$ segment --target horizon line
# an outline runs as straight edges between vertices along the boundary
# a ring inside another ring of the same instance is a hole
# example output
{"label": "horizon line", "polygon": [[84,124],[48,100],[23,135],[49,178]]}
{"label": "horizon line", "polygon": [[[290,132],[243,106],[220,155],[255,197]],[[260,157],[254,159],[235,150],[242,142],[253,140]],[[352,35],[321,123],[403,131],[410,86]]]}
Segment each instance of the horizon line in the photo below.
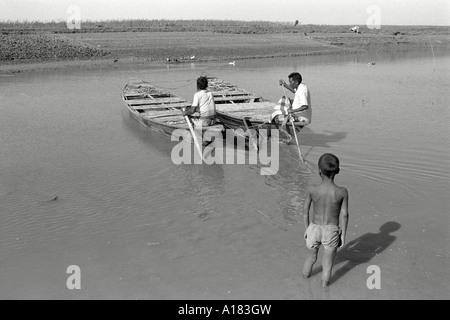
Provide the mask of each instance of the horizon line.
{"label": "horizon line", "polygon": [[[80,20],[80,22],[88,23],[111,22],[139,21],[178,21],[182,22],[191,21],[206,21],[229,22],[246,22],[250,23],[261,22],[276,24],[292,24],[292,21],[281,21],[259,20],[245,20],[223,19],[147,19],[131,18],[129,19],[90,19]],[[64,23],[68,21],[64,19],[50,20],[31,20],[23,19],[21,20],[0,20],[0,23]],[[446,25],[442,24],[443,25],[437,24],[436,25],[430,24],[386,24],[383,26],[408,26],[412,27],[416,26],[425,27],[450,27],[450,24]],[[328,24],[310,23],[304,24],[301,22],[296,26],[309,26],[313,25],[320,26],[344,26],[357,25],[359,23],[343,24]],[[359,25],[366,25],[364,23]]]}

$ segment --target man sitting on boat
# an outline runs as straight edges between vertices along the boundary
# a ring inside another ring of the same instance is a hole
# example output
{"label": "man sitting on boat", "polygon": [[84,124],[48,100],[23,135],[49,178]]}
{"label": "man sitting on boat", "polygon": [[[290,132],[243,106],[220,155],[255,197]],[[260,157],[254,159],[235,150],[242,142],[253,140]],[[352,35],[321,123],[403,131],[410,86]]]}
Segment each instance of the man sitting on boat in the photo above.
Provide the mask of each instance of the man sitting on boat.
{"label": "man sitting on boat", "polygon": [[215,124],[216,116],[216,108],[214,100],[213,94],[207,90],[208,86],[208,81],[206,77],[199,77],[197,80],[197,91],[194,95],[192,106],[188,108],[182,110],[183,115],[191,115],[198,111],[199,116],[191,116],[192,121],[196,127],[200,127],[211,126]]}
{"label": "man sitting on boat", "polygon": [[291,106],[288,110],[289,115],[293,116],[294,120],[297,122],[303,123],[303,125],[307,125],[311,123],[312,115],[311,100],[309,91],[306,85],[302,83],[302,76],[296,72],[292,72],[288,77],[289,81],[289,85],[283,80],[279,81],[280,85],[294,93],[294,100],[289,99]]}

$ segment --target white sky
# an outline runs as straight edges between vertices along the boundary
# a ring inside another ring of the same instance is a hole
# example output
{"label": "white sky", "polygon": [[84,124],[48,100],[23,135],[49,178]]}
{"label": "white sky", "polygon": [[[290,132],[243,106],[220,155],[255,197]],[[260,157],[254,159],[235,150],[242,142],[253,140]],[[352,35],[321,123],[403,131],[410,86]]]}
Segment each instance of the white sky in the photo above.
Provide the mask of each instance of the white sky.
{"label": "white sky", "polygon": [[298,20],[304,24],[341,24],[345,25],[366,23],[371,14],[367,12],[368,8],[373,5],[379,8],[381,25],[450,25],[450,0],[0,0],[0,21],[16,20],[41,21],[61,20],[66,21],[73,12],[68,12],[68,8],[73,5],[79,6],[82,20],[137,19],[199,19],[284,21],[293,21]]}

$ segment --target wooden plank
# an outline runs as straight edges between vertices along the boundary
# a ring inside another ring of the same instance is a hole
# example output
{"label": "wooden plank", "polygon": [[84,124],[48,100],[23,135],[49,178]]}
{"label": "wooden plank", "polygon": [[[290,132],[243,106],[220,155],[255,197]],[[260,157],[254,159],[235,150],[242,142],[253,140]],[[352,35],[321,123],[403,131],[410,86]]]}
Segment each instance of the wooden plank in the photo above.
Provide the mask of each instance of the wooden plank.
{"label": "wooden plank", "polygon": [[237,111],[232,113],[226,112],[222,112],[220,113],[231,115],[229,116],[238,117],[242,117],[242,118],[248,115],[248,116],[252,116],[267,115],[271,114],[273,112],[263,111],[259,111],[253,110],[255,111]]}
{"label": "wooden plank", "polygon": [[159,99],[166,98],[176,98],[181,99],[172,94],[160,93],[152,93],[147,95],[147,98]]}
{"label": "wooden plank", "polygon": [[182,116],[174,116],[170,118],[159,119],[158,121],[164,123],[171,123],[175,122],[184,123],[185,121],[184,117]]}
{"label": "wooden plank", "polygon": [[148,83],[144,82],[137,82],[139,83],[128,84],[125,88],[123,92],[124,96],[131,97],[142,96],[153,95],[156,97],[175,97],[175,95],[168,91],[155,87],[152,85]]}
{"label": "wooden plank", "polygon": [[259,98],[253,95],[241,95],[239,96],[234,96],[222,97],[224,96],[218,97],[214,97],[214,101],[216,102],[227,101],[234,101],[249,100]]}
{"label": "wooden plank", "polygon": [[183,103],[172,103],[174,104],[169,104],[151,105],[147,105],[129,106],[134,110],[152,110],[161,109],[161,110],[174,108],[176,109],[180,109],[183,107],[189,107],[190,105],[191,104]]}
{"label": "wooden plank", "polygon": [[157,118],[174,116],[179,115],[181,115],[181,110],[166,110],[162,111],[152,111],[145,113],[141,114],[141,116],[142,116],[149,119]]}
{"label": "wooden plank", "polygon": [[216,92],[212,92],[214,97],[230,97],[241,96],[245,96],[254,97],[254,95],[250,93],[240,92],[234,92],[230,93],[230,92],[225,93]]}
{"label": "wooden plank", "polygon": [[143,97],[144,99],[145,95],[144,93],[134,92],[126,92],[125,91],[124,96],[128,98],[133,97]]}
{"label": "wooden plank", "polygon": [[271,115],[274,111],[273,107],[277,104],[269,101],[265,101],[263,102],[245,103],[229,104],[217,105],[217,110],[220,112],[228,115],[238,119],[243,119],[248,116],[251,120],[262,121],[264,122],[269,120]]}
{"label": "wooden plank", "polygon": [[250,111],[257,110],[255,111],[269,110],[273,112],[276,105],[275,103],[269,101],[266,101],[262,102],[245,103],[225,104],[221,104],[217,105],[217,110],[221,112],[225,112],[230,113],[238,111]]}
{"label": "wooden plank", "polygon": [[269,121],[270,119],[270,114],[263,115],[259,114],[255,114],[241,113],[243,114],[235,115],[229,115],[237,119],[241,119],[248,118],[252,120],[263,121]]}
{"label": "wooden plank", "polygon": [[187,101],[183,99],[176,97],[172,98],[151,99],[151,98],[146,99],[126,100],[126,101],[130,106],[141,105],[146,105],[165,104],[180,103],[182,102],[187,104]]}

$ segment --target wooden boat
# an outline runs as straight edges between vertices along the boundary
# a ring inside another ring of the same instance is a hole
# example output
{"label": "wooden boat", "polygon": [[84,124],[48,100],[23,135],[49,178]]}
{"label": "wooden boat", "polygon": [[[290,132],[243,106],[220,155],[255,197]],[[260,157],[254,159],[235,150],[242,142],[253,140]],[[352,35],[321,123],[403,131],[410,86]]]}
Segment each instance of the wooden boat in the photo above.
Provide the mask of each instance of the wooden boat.
{"label": "wooden boat", "polygon": [[[171,137],[175,130],[180,129],[185,130],[186,137],[190,136],[190,132],[189,127],[181,111],[181,108],[192,106],[189,102],[168,91],[156,87],[144,81],[136,79],[132,79],[123,90],[122,97],[131,115],[141,124],[155,131],[160,132]],[[223,132],[224,128],[221,124],[202,128],[202,134],[207,130],[215,130]]]}
{"label": "wooden boat", "polygon": [[[217,117],[224,126],[233,130],[240,129],[246,131],[249,129],[256,129],[254,130],[267,129],[269,138],[273,129],[278,129],[280,142],[288,144],[294,142],[294,132],[290,124],[284,126],[276,122],[271,122],[271,116],[274,111],[275,103],[264,98],[253,94],[244,89],[238,87],[215,77],[208,77],[208,84],[209,90],[213,93],[216,105],[217,113]],[[300,132],[304,125],[294,121],[296,132]]]}

